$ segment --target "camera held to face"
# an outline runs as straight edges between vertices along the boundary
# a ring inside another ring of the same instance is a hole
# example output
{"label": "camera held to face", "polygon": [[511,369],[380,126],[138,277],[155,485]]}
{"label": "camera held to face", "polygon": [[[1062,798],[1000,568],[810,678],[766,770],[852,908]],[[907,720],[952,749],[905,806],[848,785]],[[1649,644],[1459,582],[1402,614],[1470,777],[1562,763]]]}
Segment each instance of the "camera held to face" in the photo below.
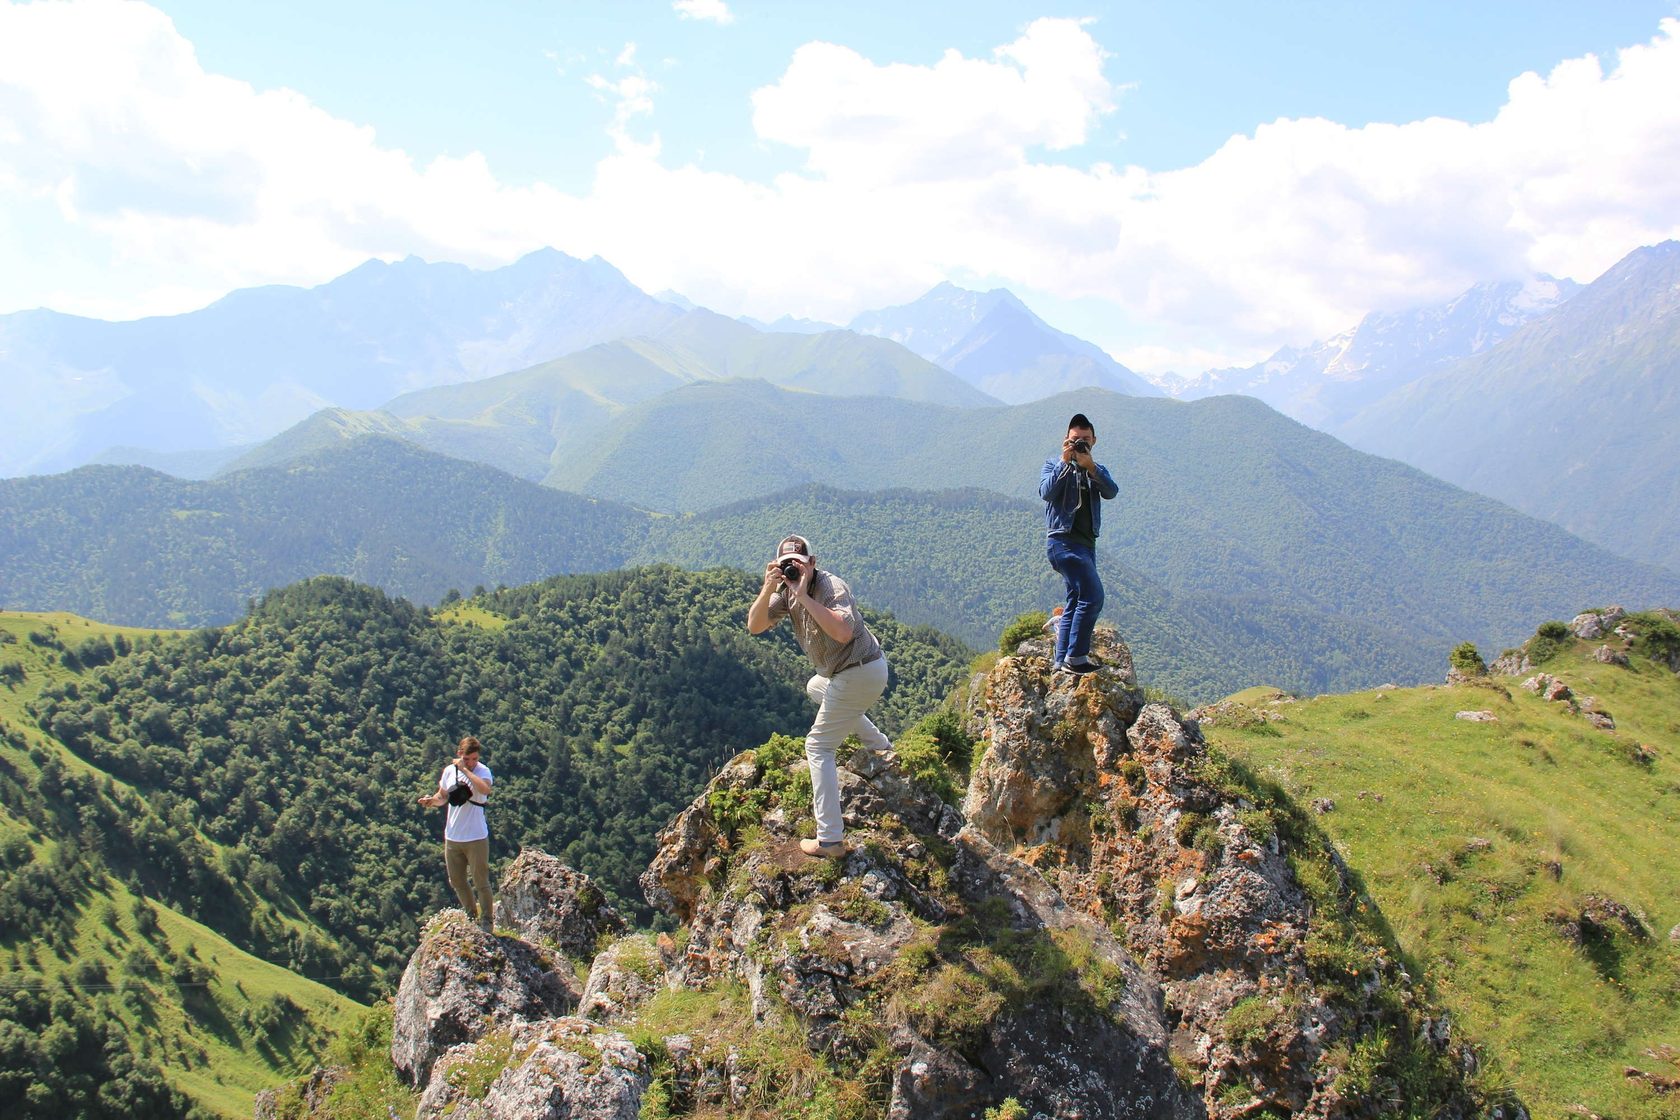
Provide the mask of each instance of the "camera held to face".
{"label": "camera held to face", "polygon": [[793,559],[784,559],[778,562],[779,571],[790,586],[797,586],[801,580],[802,572],[798,564]]}
{"label": "camera held to face", "polygon": [[1090,449],[1090,442],[1081,436],[1072,440],[1071,447],[1074,452],[1082,454],[1089,453]]}

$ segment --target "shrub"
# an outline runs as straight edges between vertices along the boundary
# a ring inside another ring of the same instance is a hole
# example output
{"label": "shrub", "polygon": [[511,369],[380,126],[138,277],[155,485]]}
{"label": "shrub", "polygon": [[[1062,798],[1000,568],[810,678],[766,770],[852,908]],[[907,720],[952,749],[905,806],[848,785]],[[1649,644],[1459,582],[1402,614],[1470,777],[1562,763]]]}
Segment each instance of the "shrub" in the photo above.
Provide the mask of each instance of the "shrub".
{"label": "shrub", "polygon": [[1541,624],[1537,629],[1537,636],[1557,642],[1561,642],[1569,637],[1571,632],[1567,623],[1557,620],[1551,620]]}
{"label": "shrub", "polygon": [[1031,611],[1022,614],[1005,627],[999,641],[999,651],[1005,654],[1011,654],[1022,642],[1038,638],[1042,635],[1049,616],[1044,611]]}
{"label": "shrub", "polygon": [[1636,623],[1639,632],[1634,644],[1635,651],[1644,656],[1666,663],[1671,667],[1680,666],[1680,627],[1668,618],[1655,612],[1641,612],[1630,616],[1630,620]]}
{"label": "shrub", "polygon": [[1465,641],[1455,647],[1448,656],[1451,667],[1468,676],[1481,676],[1486,674],[1487,670],[1486,664],[1473,642]]}
{"label": "shrub", "polygon": [[1526,653],[1530,662],[1537,666],[1548,662],[1559,653],[1559,647],[1557,643],[1549,638],[1537,636],[1529,642],[1526,648]]}

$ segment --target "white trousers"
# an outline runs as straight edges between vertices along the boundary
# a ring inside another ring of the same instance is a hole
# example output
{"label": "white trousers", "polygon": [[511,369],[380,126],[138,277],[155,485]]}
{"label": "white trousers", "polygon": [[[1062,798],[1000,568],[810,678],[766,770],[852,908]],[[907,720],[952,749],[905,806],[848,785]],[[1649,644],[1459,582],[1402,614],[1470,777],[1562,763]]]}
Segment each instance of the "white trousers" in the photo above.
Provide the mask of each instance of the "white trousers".
{"label": "white trousers", "polygon": [[891,750],[892,743],[863,713],[882,696],[888,682],[888,666],[884,656],[870,663],[853,667],[831,678],[815,675],[807,683],[807,693],[820,707],[804,742],[813,785],[813,810],[817,825],[817,841],[824,843],[838,843],[844,830],[836,760],[837,752],[845,738],[854,733],[867,748],[878,751]]}

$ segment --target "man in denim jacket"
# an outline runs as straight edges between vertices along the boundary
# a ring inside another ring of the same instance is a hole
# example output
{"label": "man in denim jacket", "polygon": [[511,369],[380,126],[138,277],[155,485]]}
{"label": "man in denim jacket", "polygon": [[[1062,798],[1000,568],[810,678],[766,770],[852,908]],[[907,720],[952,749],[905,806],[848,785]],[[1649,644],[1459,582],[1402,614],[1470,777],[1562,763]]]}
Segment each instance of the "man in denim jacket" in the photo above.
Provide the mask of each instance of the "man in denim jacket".
{"label": "man in denim jacket", "polygon": [[1095,563],[1095,543],[1100,532],[1101,500],[1116,498],[1119,489],[1106,468],[1095,462],[1090,453],[1096,442],[1094,427],[1082,412],[1071,417],[1059,457],[1047,460],[1040,475],[1039,494],[1046,501],[1047,549],[1050,565],[1064,577],[1067,593],[1066,605],[1055,631],[1054,669],[1087,674],[1098,667],[1089,657],[1092,632],[1103,604],[1103,588]]}

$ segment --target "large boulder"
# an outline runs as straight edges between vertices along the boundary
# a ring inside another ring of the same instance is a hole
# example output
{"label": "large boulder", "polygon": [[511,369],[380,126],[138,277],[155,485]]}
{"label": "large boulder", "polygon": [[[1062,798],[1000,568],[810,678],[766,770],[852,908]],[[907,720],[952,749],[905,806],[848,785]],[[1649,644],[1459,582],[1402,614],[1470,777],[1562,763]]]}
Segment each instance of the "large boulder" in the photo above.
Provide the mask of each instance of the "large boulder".
{"label": "large boulder", "polygon": [[624,1120],[637,1120],[650,1079],[648,1061],[627,1037],[576,1017],[563,1017],[535,1023],[519,1021],[497,1029],[473,1043],[454,1047],[441,1057],[419,1104],[416,1120]]}
{"label": "large boulder", "polygon": [[580,992],[569,962],[558,953],[513,939],[485,933],[459,909],[441,912],[427,927],[401,978],[395,1001],[391,1056],[399,1075],[416,1087],[426,1086],[437,1058],[451,1047],[475,1041],[494,1028],[564,1015],[577,1005]]}
{"label": "large boulder", "polygon": [[602,936],[622,935],[627,925],[590,878],[540,850],[525,847],[505,871],[498,890],[497,917],[499,926],[516,930],[523,940],[536,944],[552,946],[587,966]]}

